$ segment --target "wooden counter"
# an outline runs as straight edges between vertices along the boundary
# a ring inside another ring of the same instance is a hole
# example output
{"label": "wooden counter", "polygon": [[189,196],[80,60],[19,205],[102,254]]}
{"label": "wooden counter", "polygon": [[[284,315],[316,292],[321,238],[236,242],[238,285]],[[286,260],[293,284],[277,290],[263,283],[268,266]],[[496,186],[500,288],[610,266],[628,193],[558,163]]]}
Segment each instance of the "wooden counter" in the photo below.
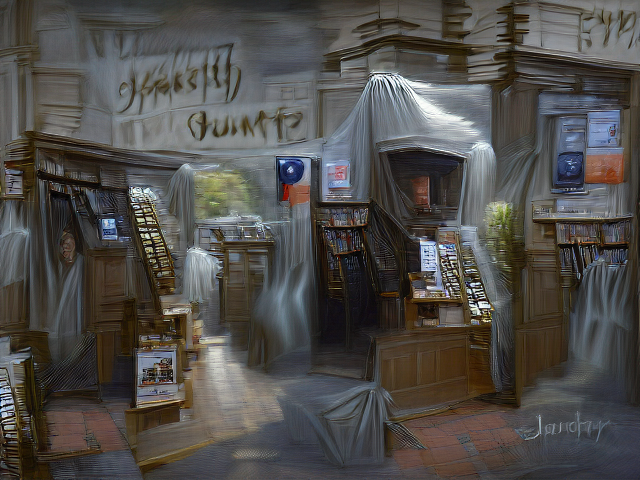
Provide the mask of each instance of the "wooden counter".
{"label": "wooden counter", "polygon": [[475,326],[469,325],[438,327],[428,327],[409,331],[393,332],[376,336],[375,378],[377,382],[391,394],[396,404],[403,409],[413,409],[455,402],[485,393],[493,392],[494,388],[490,372],[490,352],[491,324]]}

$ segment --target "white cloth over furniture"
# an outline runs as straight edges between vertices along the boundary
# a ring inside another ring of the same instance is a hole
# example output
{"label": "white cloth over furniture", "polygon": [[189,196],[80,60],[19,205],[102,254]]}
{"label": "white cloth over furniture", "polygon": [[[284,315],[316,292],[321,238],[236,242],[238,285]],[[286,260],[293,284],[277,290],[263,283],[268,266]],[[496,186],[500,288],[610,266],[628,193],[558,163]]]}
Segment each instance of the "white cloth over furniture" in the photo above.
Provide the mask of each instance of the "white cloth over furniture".
{"label": "white cloth over furniture", "polygon": [[309,426],[315,433],[327,459],[332,463],[339,466],[362,464],[381,463],[385,455],[384,434],[384,423],[390,416],[393,405],[390,395],[381,387],[371,383],[366,383],[337,396],[328,397],[324,399],[328,407],[319,412],[313,412],[308,408],[285,399],[279,399],[288,430],[294,441],[302,441]]}

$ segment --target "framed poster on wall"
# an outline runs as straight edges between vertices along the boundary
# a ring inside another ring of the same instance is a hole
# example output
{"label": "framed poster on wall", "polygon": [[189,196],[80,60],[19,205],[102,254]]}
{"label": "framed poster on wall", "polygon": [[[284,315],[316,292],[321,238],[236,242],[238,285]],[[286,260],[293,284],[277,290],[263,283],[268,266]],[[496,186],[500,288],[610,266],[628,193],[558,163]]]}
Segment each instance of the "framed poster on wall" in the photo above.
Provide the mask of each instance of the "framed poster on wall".
{"label": "framed poster on wall", "polygon": [[618,147],[620,144],[620,110],[613,110],[611,111],[597,111],[588,113],[588,148],[607,147]]}
{"label": "framed poster on wall", "polygon": [[606,184],[621,184],[624,180],[624,148],[589,148],[587,151],[585,173],[585,182],[591,184],[599,183]]}
{"label": "framed poster on wall", "polygon": [[351,187],[350,176],[350,165],[348,161],[337,161],[327,164],[327,184],[329,189],[342,189]]}

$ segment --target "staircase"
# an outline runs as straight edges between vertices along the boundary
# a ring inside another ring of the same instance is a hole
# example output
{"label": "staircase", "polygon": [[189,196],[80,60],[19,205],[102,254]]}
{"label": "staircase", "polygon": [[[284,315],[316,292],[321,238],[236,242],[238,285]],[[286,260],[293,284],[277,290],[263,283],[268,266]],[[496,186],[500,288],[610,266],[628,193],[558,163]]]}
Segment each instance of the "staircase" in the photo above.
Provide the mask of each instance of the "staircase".
{"label": "staircase", "polygon": [[130,217],[134,226],[133,237],[141,259],[142,259],[149,282],[155,308],[157,312],[161,311],[160,297],[175,293],[176,279],[173,259],[168,248],[164,233],[160,227],[158,215],[155,205],[155,196],[148,188],[136,187],[130,187],[128,196]]}

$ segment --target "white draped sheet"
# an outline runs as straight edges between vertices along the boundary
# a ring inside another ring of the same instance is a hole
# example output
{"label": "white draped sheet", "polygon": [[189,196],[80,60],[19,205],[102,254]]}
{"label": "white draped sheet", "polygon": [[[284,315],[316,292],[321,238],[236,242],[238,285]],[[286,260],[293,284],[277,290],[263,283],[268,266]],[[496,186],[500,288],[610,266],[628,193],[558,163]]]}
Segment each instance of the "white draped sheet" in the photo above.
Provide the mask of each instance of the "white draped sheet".
{"label": "white draped sheet", "polygon": [[183,291],[183,296],[191,302],[197,302],[202,303],[209,300],[217,282],[216,275],[221,269],[218,259],[201,248],[194,247],[187,250],[184,272]]}
{"label": "white draped sheet", "polygon": [[630,367],[635,360],[632,355],[634,325],[633,302],[637,299],[631,278],[632,273],[628,266],[609,266],[602,261],[595,261],[586,271],[578,290],[574,308],[570,317],[570,351],[576,358],[587,362],[614,375],[618,379],[625,380],[629,379]]}
{"label": "white draped sheet", "polygon": [[[377,145],[381,142],[406,139],[406,144],[467,158],[466,191],[470,193],[469,202],[463,202],[461,209],[463,222],[478,226],[483,218],[486,205],[493,197],[495,178],[495,156],[489,143],[490,137],[488,129],[490,105],[488,91],[482,86],[438,87],[416,82],[411,82],[396,74],[372,74],[353,110],[323,147],[323,162],[349,159],[351,167],[352,189],[354,200],[366,201],[371,197],[388,212],[398,220],[406,218],[411,202],[396,186],[388,163],[378,152]],[[448,111],[447,106],[452,106],[459,109],[461,98],[467,101],[466,113],[469,118]]]}

